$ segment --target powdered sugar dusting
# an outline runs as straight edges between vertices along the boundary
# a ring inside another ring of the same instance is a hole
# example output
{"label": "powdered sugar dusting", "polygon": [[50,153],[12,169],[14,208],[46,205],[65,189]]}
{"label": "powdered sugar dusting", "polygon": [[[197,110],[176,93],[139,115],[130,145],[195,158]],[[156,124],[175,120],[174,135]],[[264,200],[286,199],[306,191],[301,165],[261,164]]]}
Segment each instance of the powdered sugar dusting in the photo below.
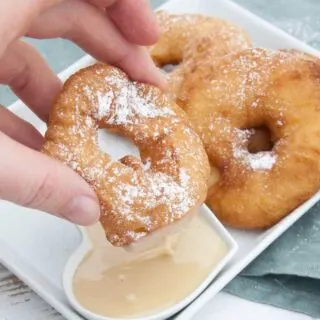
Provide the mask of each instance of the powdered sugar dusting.
{"label": "powdered sugar dusting", "polygon": [[146,118],[171,117],[176,115],[171,108],[165,106],[159,107],[154,99],[154,93],[151,88],[147,94],[142,88],[139,88],[139,84],[124,77],[118,77],[112,75],[105,77],[106,85],[114,86],[116,90],[103,92],[90,89],[87,85],[84,89],[85,93],[92,103],[97,102],[97,120],[101,121],[103,118],[109,125],[122,125],[137,124],[141,119]]}
{"label": "powdered sugar dusting", "polygon": [[267,171],[272,169],[275,164],[277,160],[277,155],[272,151],[261,151],[257,153],[250,153],[247,148],[249,139],[254,133],[254,129],[248,130],[236,130],[236,137],[233,143],[233,157],[243,165],[249,169],[255,171]]}
{"label": "powdered sugar dusting", "polygon": [[254,170],[271,170],[273,166],[276,162],[277,158],[276,154],[275,154],[271,152],[260,152],[256,154],[250,154],[249,159],[249,163],[250,167]]}
{"label": "powdered sugar dusting", "polygon": [[[134,83],[128,83],[127,86],[123,86],[115,98],[113,102],[114,106],[114,115],[110,117],[107,121],[107,123],[112,124],[122,125],[129,124],[133,124],[136,119],[140,119],[140,117],[150,118],[165,117],[173,116],[174,112],[167,107],[161,108],[157,108],[155,103],[147,100],[140,95],[139,96],[138,90]],[[99,104],[100,113],[103,117],[107,117],[108,113],[103,111],[104,105]]]}
{"label": "powdered sugar dusting", "polygon": [[111,91],[108,92],[104,94],[100,93],[102,92],[97,92],[98,104],[98,119],[102,119],[104,116],[110,112],[111,105],[113,101],[114,97],[114,93]]}
{"label": "powdered sugar dusting", "polygon": [[233,154],[235,158],[240,160],[249,168],[255,171],[266,170],[271,170],[276,162],[277,158],[277,156],[275,153],[267,151],[262,151],[255,154],[249,153],[249,151],[244,149],[235,149]]}
{"label": "powdered sugar dusting", "polygon": [[[154,87],[130,81],[120,70],[103,65],[89,66],[89,77],[83,77],[81,70],[72,90],[76,92],[72,99],[67,95],[61,98],[60,105],[64,107],[58,110],[51,126],[55,133],[47,144],[53,147],[55,157],[59,158],[82,176],[95,190],[99,198],[101,207],[101,220],[105,227],[108,239],[114,244],[119,245],[129,244],[157,229],[165,226],[181,218],[192,211],[203,198],[206,191],[206,179],[209,173],[207,159],[198,136],[191,130],[186,121],[175,113],[175,107]],[[100,151],[98,144],[98,127],[112,129],[124,135],[142,149],[141,158],[127,156],[116,162],[107,154]]]}
{"label": "powdered sugar dusting", "polygon": [[[284,51],[255,48],[236,53],[214,60],[209,58],[196,64],[194,72],[183,84],[183,90],[191,92],[195,85],[205,88],[205,98],[213,105],[210,113],[206,113],[206,119],[197,122],[196,128],[207,149],[214,153],[211,158],[215,158],[214,145],[221,150],[217,152],[227,164],[232,156],[248,169],[256,171],[262,170],[267,171],[272,169],[279,159],[275,151],[262,152],[251,154],[248,150],[248,140],[252,132],[248,130],[241,130],[236,128],[249,126],[252,119],[264,119],[273,126],[279,128],[285,125],[287,106],[284,101],[277,97],[273,81],[276,77],[273,77],[275,70],[278,77],[295,71],[297,64],[306,59],[303,53],[292,51]],[[179,99],[187,94],[183,91]],[[196,108],[189,100],[189,106]],[[272,107],[272,119],[269,111]],[[192,116],[196,115],[193,110]],[[228,143],[232,144],[231,149]],[[232,114],[236,114],[235,119]],[[232,148],[232,154],[229,153]]]}
{"label": "powdered sugar dusting", "polygon": [[142,181],[138,184],[118,183],[113,188],[117,196],[115,201],[120,215],[121,214],[125,216],[122,217],[128,221],[136,220],[137,218],[147,231],[152,230],[152,222],[149,216],[138,216],[132,211],[132,207],[137,201],[141,201],[141,199],[149,199],[146,202],[146,209],[153,210],[157,210],[157,207],[164,205],[168,206],[168,211],[166,215],[166,224],[169,224],[180,218],[186,213],[187,213],[191,206],[195,204],[195,199],[190,198],[188,190],[188,182],[189,176],[184,172],[186,180],[181,184],[177,182],[169,175],[159,172],[148,171],[145,174]]}

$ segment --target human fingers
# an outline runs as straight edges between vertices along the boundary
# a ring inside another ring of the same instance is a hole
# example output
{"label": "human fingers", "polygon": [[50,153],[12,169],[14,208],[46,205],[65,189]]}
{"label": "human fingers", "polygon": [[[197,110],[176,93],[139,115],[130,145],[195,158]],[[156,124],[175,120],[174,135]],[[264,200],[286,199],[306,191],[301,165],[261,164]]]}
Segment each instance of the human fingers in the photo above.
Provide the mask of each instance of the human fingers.
{"label": "human fingers", "polygon": [[7,49],[7,50],[0,59],[0,84],[8,84],[18,97],[39,116],[42,120],[47,121],[50,109],[57,95],[63,86],[61,82],[34,48],[28,44],[22,41],[14,41]]}
{"label": "human fingers", "polygon": [[1,14],[0,25],[0,56],[6,51],[8,46],[14,41],[24,35],[32,21],[44,10],[64,0],[36,0],[38,1],[30,0],[11,0],[9,1],[0,1],[0,10]]}
{"label": "human fingers", "polygon": [[96,6],[106,9],[109,16],[121,32],[126,39],[133,43],[146,46],[154,44],[157,40],[159,36],[159,30],[157,20],[148,0],[86,0],[88,1]]}
{"label": "human fingers", "polygon": [[108,14],[114,23],[119,29],[125,38],[130,42],[141,45],[152,45],[157,41],[159,34],[159,30],[155,16],[148,0],[90,0],[90,2],[99,7],[106,8]]}
{"label": "human fingers", "polygon": [[43,137],[31,124],[27,122],[15,115],[7,109],[0,105],[0,131],[4,133],[8,136],[26,146],[35,150],[40,150],[43,143]]}
{"label": "human fingers", "polygon": [[98,200],[94,192],[84,180],[65,165],[25,146],[22,145],[0,132],[0,143],[1,149],[5,151],[6,155],[0,158],[0,199],[7,200],[23,206],[32,208],[47,212],[81,225],[86,225],[94,223],[100,216]]}
{"label": "human fingers", "polygon": [[68,0],[46,11],[37,19],[29,30],[28,35],[33,37],[40,38],[63,37],[73,41],[98,60],[115,65],[122,69],[134,80],[151,83],[158,86],[163,87],[164,83],[163,77],[160,71],[156,68],[148,54],[142,48],[131,43],[125,39],[119,30],[110,19],[106,16],[104,11],[85,2],[80,0]]}
{"label": "human fingers", "polygon": [[131,42],[141,45],[148,46],[154,44],[158,39],[160,32],[155,15],[152,10],[150,6],[149,1],[145,0],[118,0],[111,7],[107,9],[108,14],[111,18],[114,23],[119,29],[126,39],[127,39]]}

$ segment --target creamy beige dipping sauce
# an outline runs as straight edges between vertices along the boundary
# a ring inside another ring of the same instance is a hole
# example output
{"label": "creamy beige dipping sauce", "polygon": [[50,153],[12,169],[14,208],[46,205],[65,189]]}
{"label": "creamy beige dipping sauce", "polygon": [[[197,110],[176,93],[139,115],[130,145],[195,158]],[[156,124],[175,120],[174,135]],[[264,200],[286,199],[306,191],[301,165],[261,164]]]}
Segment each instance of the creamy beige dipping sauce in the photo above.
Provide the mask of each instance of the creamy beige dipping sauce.
{"label": "creamy beige dipping sauce", "polygon": [[93,243],[93,248],[78,268],[74,278],[73,287],[76,298],[81,305],[92,312],[104,316],[116,318],[134,318],[153,314],[175,305],[196,289],[225,255],[228,249],[226,244],[201,215],[196,215],[179,233],[168,236],[163,240],[162,244],[145,252],[136,253],[113,247],[106,242],[102,228],[98,225],[88,229],[88,233]]}

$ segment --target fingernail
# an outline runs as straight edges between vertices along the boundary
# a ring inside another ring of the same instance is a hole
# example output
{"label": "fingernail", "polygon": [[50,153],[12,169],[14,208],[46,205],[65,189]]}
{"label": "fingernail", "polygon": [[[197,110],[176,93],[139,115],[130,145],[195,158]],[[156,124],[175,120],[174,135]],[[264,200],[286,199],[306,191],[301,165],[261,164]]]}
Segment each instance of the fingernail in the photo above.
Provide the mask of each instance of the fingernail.
{"label": "fingernail", "polygon": [[76,196],[72,201],[69,208],[68,212],[64,215],[66,219],[74,223],[85,226],[93,224],[99,220],[100,214],[100,207],[98,202],[92,198],[87,196]]}

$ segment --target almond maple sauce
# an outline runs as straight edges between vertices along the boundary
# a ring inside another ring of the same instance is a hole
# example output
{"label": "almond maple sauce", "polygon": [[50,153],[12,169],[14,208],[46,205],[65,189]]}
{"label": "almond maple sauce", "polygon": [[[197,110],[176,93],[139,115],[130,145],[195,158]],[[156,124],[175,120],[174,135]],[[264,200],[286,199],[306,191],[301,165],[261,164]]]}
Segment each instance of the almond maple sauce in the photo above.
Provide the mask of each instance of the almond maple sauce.
{"label": "almond maple sauce", "polygon": [[200,215],[195,215],[179,233],[165,236],[159,245],[144,252],[136,252],[114,247],[106,241],[102,227],[98,224],[88,229],[88,234],[94,246],[80,265],[74,277],[73,286],[75,297],[81,305],[93,313],[112,318],[137,318],[157,313],[173,306],[181,301],[196,289],[226,254],[228,249],[227,245],[204,218]]}

